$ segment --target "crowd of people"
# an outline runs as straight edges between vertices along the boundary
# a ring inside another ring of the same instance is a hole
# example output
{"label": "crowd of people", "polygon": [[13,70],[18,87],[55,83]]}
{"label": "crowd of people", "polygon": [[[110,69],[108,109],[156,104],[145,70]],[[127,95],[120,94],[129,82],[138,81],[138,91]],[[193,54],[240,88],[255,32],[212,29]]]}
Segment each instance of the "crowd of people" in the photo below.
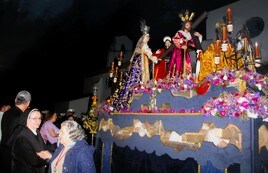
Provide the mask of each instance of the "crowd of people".
{"label": "crowd of people", "polygon": [[18,93],[15,99],[15,104],[12,108],[10,105],[3,105],[1,111],[0,117],[1,123],[1,135],[0,156],[1,172],[6,173],[63,173],[67,172],[78,173],[95,173],[96,170],[94,158],[95,148],[85,140],[85,132],[82,126],[75,120],[74,109],[68,109],[68,117],[57,119],[58,114],[55,112],[45,111],[41,111],[36,108],[30,108],[31,101],[31,94],[27,91],[23,90]]}

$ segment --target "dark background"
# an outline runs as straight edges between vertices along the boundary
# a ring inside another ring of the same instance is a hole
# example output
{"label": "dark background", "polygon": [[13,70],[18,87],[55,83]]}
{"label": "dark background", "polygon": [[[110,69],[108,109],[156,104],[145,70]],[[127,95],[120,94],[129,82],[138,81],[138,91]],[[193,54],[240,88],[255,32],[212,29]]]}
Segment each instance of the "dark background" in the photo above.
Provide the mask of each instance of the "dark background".
{"label": "dark background", "polygon": [[[106,69],[106,60],[110,46],[115,36],[124,35],[128,36],[133,41],[134,45],[141,35],[140,26],[140,20],[145,18],[147,25],[151,28],[150,32],[151,38],[149,44],[153,51],[162,46],[162,38],[166,35],[173,36],[176,31],[180,28],[180,20],[177,14],[182,10],[187,9],[196,13],[194,20],[205,11],[210,11],[237,1],[238,0],[176,0],[100,0],[96,1],[86,0],[44,0],[40,1],[32,0],[0,0],[0,77],[1,81],[0,102],[14,104],[14,98],[20,90],[28,90],[32,95],[32,103],[40,106],[47,105],[52,105],[56,102],[60,102],[82,97],[83,86],[84,78],[90,76]],[[205,20],[196,29],[205,36]]]}

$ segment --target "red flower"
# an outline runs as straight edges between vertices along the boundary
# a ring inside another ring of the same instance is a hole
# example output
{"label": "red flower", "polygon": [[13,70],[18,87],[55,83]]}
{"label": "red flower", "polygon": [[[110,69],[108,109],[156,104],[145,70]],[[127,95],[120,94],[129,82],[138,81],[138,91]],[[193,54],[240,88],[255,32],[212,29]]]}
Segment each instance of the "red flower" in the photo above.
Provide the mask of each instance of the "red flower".
{"label": "red flower", "polygon": [[239,117],[240,115],[240,113],[236,112],[235,115],[235,117]]}

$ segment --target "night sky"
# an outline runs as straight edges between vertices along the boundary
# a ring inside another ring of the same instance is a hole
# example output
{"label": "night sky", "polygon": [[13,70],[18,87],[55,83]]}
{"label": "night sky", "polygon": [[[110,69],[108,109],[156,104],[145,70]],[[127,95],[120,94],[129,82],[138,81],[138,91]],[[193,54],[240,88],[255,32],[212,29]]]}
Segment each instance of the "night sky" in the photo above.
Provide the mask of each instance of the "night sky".
{"label": "night sky", "polygon": [[[162,46],[162,38],[166,35],[173,36],[176,31],[180,28],[180,22],[178,14],[181,10],[187,9],[196,13],[196,17],[204,12],[221,7],[236,0],[181,0],[177,1],[171,0],[101,0],[97,1],[85,0],[1,0],[0,5],[0,75],[1,81],[0,102],[3,103],[9,102],[14,103],[14,98],[18,91],[25,89],[32,93],[33,104],[40,105],[53,105],[54,102],[65,101],[78,98],[83,97],[83,86],[84,78],[104,70],[106,65],[105,61],[107,57],[110,46],[115,36],[126,35],[135,43],[141,35],[140,26],[140,20],[145,19],[147,24],[151,28],[150,32],[151,38],[149,44],[153,51]],[[196,29],[205,36],[205,20]]]}

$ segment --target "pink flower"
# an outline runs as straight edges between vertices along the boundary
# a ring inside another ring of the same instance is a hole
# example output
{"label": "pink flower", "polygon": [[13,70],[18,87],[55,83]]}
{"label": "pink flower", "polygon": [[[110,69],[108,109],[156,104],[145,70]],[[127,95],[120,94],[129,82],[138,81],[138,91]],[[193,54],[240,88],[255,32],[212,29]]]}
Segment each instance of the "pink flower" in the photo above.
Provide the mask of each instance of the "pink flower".
{"label": "pink flower", "polygon": [[194,109],[190,109],[190,113],[195,113],[195,110]]}
{"label": "pink flower", "polygon": [[182,109],[178,112],[181,113],[185,113],[187,111],[183,109]]}
{"label": "pink flower", "polygon": [[223,109],[221,112],[220,110],[220,115],[221,117],[225,117],[226,113]]}
{"label": "pink flower", "polygon": [[249,105],[247,101],[243,101],[241,104],[241,106],[242,106],[247,109]]}

